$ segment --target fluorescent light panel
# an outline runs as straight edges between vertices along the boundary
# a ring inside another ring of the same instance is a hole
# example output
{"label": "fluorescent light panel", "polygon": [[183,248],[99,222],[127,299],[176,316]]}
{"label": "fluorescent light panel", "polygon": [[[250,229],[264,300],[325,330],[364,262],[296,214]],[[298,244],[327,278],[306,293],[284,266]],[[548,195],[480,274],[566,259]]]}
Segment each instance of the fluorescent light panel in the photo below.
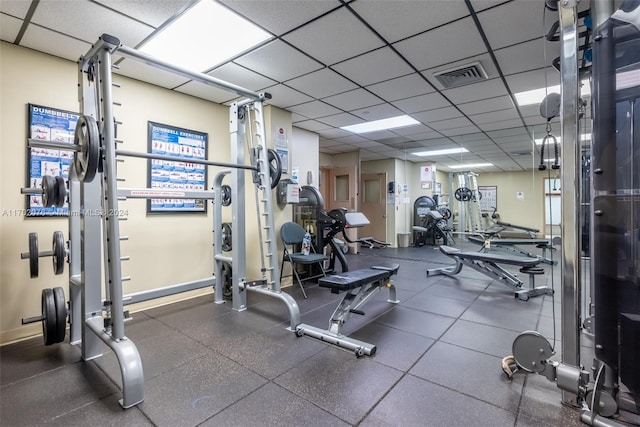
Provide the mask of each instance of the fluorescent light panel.
{"label": "fluorescent light panel", "polygon": [[212,0],[201,0],[141,47],[141,51],[170,63],[198,72],[203,72],[270,38],[271,35]]}
{"label": "fluorescent light panel", "polygon": [[452,169],[459,169],[476,168],[493,166],[493,164],[489,163],[478,163],[474,164],[467,164],[448,166],[448,167]]}
{"label": "fluorescent light panel", "polygon": [[451,154],[464,153],[469,151],[465,148],[461,147],[460,148],[444,149],[440,150],[436,150],[417,152],[412,153],[413,155],[422,156],[435,156]]}
{"label": "fluorescent light panel", "polygon": [[[514,96],[519,106],[523,106],[536,104],[540,104],[547,95],[554,92],[557,93],[561,93],[560,85],[556,85],[554,86],[550,86],[546,88],[541,88],[515,93]],[[590,85],[588,80],[581,81],[580,96],[586,96],[590,95]]]}
{"label": "fluorescent light panel", "polygon": [[403,115],[379,120],[341,127],[341,129],[354,133],[364,133],[378,131],[419,124],[419,122],[407,115]]}

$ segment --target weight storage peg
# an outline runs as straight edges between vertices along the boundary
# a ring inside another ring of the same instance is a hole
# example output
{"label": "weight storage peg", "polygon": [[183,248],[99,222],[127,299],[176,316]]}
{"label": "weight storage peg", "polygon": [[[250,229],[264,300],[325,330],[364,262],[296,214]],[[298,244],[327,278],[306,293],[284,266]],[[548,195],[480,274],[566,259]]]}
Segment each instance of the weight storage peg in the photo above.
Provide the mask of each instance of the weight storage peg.
{"label": "weight storage peg", "polygon": [[34,317],[22,319],[22,324],[24,325],[38,322],[42,322],[43,337],[45,345],[50,345],[64,341],[66,333],[66,327],[68,311],[67,310],[66,301],[63,288],[59,287],[43,289],[41,297],[41,315]]}
{"label": "weight storage peg", "polygon": [[54,231],[52,242],[52,251],[47,251],[39,252],[38,247],[38,236],[36,232],[29,233],[29,252],[25,252],[21,253],[21,259],[29,259],[30,277],[35,279],[39,274],[39,258],[52,256],[54,274],[59,275],[63,273],[65,260],[68,254],[65,244],[63,233],[60,231]]}
{"label": "weight storage peg", "polygon": [[21,194],[42,194],[43,207],[48,208],[54,206],[59,208],[63,206],[67,197],[67,191],[65,182],[63,177],[59,176],[43,175],[40,188],[21,188]]}

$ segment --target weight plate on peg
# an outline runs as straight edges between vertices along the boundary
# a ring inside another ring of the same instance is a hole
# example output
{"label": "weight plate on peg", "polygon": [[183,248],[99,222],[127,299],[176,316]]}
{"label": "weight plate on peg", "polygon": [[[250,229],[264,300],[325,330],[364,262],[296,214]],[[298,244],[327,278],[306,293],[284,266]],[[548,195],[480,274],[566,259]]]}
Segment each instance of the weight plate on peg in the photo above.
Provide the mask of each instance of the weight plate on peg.
{"label": "weight plate on peg", "polygon": [[472,196],[472,192],[469,188],[463,187],[457,188],[454,194],[455,199],[459,201],[467,201],[471,200]]}
{"label": "weight plate on peg", "polygon": [[67,312],[66,301],[64,291],[62,287],[54,287],[53,290],[54,304],[55,302],[56,327],[54,339],[54,343],[59,343],[64,341],[66,333],[67,316]]}
{"label": "weight plate on peg", "polygon": [[53,236],[52,248],[53,270],[55,275],[63,274],[64,269],[64,265],[66,254],[64,238],[62,231],[54,231]]}
{"label": "weight plate on peg", "polygon": [[343,209],[337,208],[339,209],[334,209],[329,212],[328,215],[330,217],[335,221],[330,227],[331,230],[337,233],[343,231],[346,225],[346,214]]}
{"label": "weight plate on peg", "polygon": [[268,149],[268,160],[270,172],[271,188],[274,189],[278,184],[280,180],[282,171],[282,166],[281,159],[277,152],[272,149]]}
{"label": "weight plate on peg", "polygon": [[442,216],[444,220],[446,220],[453,219],[453,215],[450,209],[449,209],[445,207],[442,207],[438,209],[438,211]]}
{"label": "weight plate on peg", "polygon": [[472,190],[472,200],[475,201],[480,201],[482,198],[482,193],[478,190]]}
{"label": "weight plate on peg", "polygon": [[63,177],[57,175],[55,178],[56,195],[56,199],[54,205],[59,208],[63,207],[66,200],[67,193],[66,189],[66,185]]}
{"label": "weight plate on peg", "polygon": [[42,198],[43,206],[47,208],[54,206],[57,200],[57,194],[56,181],[54,176],[48,175],[44,175],[42,178],[41,188],[42,186]]}
{"label": "weight plate on peg", "polygon": [[98,127],[94,118],[86,115],[81,115],[77,122],[74,135],[74,144],[79,146],[81,150],[74,152],[74,164],[78,178],[81,182],[91,182],[96,174],[98,167],[100,155],[100,137]]}
{"label": "weight plate on peg", "polygon": [[222,206],[230,206],[232,201],[231,191],[231,187],[225,184],[221,186],[221,202]]}
{"label": "weight plate on peg", "polygon": [[55,301],[54,292],[50,287],[42,290],[41,303],[42,317],[43,315],[42,325],[44,344],[48,346],[55,343],[57,324]]}
{"label": "weight plate on peg", "polygon": [[221,278],[223,297],[226,298],[232,298],[232,268],[231,264],[227,262],[223,262],[221,266]]}
{"label": "weight plate on peg", "polygon": [[38,277],[39,271],[39,264],[38,241],[38,237],[37,233],[33,232],[29,234],[29,259],[30,277],[34,278]]}
{"label": "weight plate on peg", "polygon": [[232,250],[232,228],[230,223],[223,223],[222,226],[222,250],[228,252]]}

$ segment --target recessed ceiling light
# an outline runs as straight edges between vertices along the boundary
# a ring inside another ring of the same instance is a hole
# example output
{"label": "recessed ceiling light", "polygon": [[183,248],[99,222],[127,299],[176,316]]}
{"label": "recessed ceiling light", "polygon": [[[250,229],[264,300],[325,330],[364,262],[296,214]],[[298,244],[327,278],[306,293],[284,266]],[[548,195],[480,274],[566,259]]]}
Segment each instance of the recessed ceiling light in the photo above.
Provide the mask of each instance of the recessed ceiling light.
{"label": "recessed ceiling light", "polygon": [[451,154],[464,153],[469,151],[465,148],[461,147],[459,148],[445,149],[439,150],[435,150],[418,152],[410,153],[417,156],[434,156]]}
{"label": "recessed ceiling light", "polygon": [[475,164],[465,164],[449,166],[448,167],[452,169],[459,169],[472,168],[489,167],[494,165],[490,163],[477,163]]}
{"label": "recessed ceiling light", "polygon": [[271,35],[213,0],[200,0],[142,46],[139,50],[157,58],[193,71],[200,72],[206,71],[227,60],[272,37]]}
{"label": "recessed ceiling light", "polygon": [[419,122],[407,115],[399,116],[373,121],[346,126],[339,128],[354,133],[364,133],[401,127],[419,124]]}
{"label": "recessed ceiling light", "polygon": [[[515,93],[514,96],[518,105],[523,106],[536,104],[540,104],[548,93],[561,93],[560,85],[556,85],[545,88],[536,89]],[[588,80],[581,81],[580,96],[586,96],[590,95],[590,85]]]}

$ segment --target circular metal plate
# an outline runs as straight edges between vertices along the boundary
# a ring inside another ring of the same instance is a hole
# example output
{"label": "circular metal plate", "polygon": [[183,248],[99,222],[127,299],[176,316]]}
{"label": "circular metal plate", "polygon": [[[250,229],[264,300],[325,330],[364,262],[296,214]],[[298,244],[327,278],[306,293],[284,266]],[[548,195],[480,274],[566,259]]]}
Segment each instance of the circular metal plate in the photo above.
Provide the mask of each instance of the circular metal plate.
{"label": "circular metal plate", "polygon": [[62,274],[64,270],[64,265],[66,254],[63,232],[59,231],[54,231],[53,235],[52,250],[53,270],[55,275]]}
{"label": "circular metal plate", "polygon": [[43,206],[47,208],[52,207],[56,203],[57,199],[57,192],[55,176],[47,175],[42,176],[42,198]]}
{"label": "circular metal plate", "polygon": [[[585,395],[585,400],[591,410],[596,413],[604,417],[611,417],[617,412],[618,406],[615,400],[611,394],[602,391],[598,392],[596,396],[599,402],[594,402],[594,391],[592,390]],[[595,411],[594,409],[592,406],[595,406]]]}
{"label": "circular metal plate", "polygon": [[272,149],[268,149],[268,160],[270,172],[271,184],[271,188],[274,189],[278,184],[280,180],[282,171],[282,166],[280,157],[276,151]]}
{"label": "circular metal plate", "polygon": [[561,95],[557,93],[549,93],[543,100],[540,105],[540,114],[544,119],[550,120],[558,116],[559,116],[561,104]]}
{"label": "circular metal plate", "polygon": [[541,373],[545,368],[546,362],[553,354],[552,346],[538,331],[525,331],[518,335],[514,341],[512,347],[513,355],[519,367],[528,372]]}
{"label": "circular metal plate", "polygon": [[442,215],[443,219],[446,220],[453,219],[453,214],[449,208],[445,207],[440,207],[442,208],[438,208],[438,212]]}
{"label": "circular metal plate", "polygon": [[465,187],[461,187],[461,188],[456,189],[454,195],[456,200],[461,201],[468,201],[472,199],[473,194],[471,189]]}
{"label": "circular metal plate", "polygon": [[335,222],[331,225],[330,229],[336,233],[343,231],[346,225],[346,215],[344,209],[332,209],[327,215],[332,218]]}
{"label": "circular metal plate", "polygon": [[29,259],[30,277],[34,278],[38,277],[39,271],[39,264],[38,241],[38,237],[37,233],[33,232],[29,234]]}
{"label": "circular metal plate", "polygon": [[221,202],[222,206],[230,206],[232,201],[232,197],[231,194],[232,190],[230,186],[225,184],[221,186]]}
{"label": "circular metal plate", "polygon": [[63,177],[57,175],[55,178],[56,195],[56,199],[54,205],[59,208],[63,207],[66,200],[67,193],[66,189],[66,185]]}
{"label": "circular metal plate", "polygon": [[81,182],[89,182],[93,180],[98,168],[100,152],[100,137],[98,127],[94,118],[86,115],[81,115],[77,121],[74,137],[74,144],[80,146],[80,150],[74,153],[74,164],[78,178]]}
{"label": "circular metal plate", "polygon": [[224,298],[232,298],[232,266],[227,262],[223,262],[221,267],[222,283],[222,290]]}
{"label": "circular metal plate", "polygon": [[59,287],[55,287],[53,290],[53,294],[55,306],[56,326],[55,331],[54,342],[56,343],[63,342],[65,338],[66,332],[67,314],[66,301],[64,292],[63,288]]}
{"label": "circular metal plate", "polygon": [[55,343],[55,340],[57,328],[57,322],[55,302],[53,291],[51,288],[47,288],[42,291],[41,305],[43,318],[42,323],[43,336],[45,345],[50,345]]}
{"label": "circular metal plate", "polygon": [[226,222],[222,224],[222,250],[228,252],[232,250],[232,231],[231,224]]}

